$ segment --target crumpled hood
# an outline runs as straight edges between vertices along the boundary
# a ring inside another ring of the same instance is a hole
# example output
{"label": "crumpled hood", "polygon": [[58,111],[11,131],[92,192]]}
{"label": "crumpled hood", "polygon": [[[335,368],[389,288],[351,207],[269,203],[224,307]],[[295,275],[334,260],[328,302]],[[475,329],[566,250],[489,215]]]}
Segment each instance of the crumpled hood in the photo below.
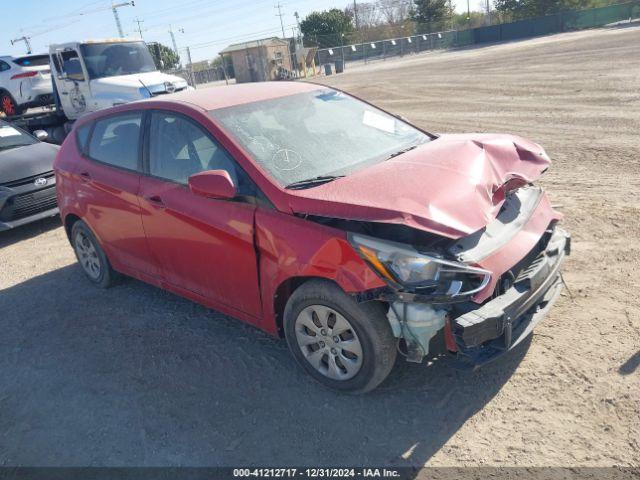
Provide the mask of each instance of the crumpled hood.
{"label": "crumpled hood", "polygon": [[453,134],[446,135],[399,156],[325,184],[304,190],[287,190],[290,208],[294,213],[316,215],[344,219],[403,224],[415,228],[453,238],[460,238],[481,229],[497,216],[507,192],[534,181],[548,168],[550,161],[543,149],[535,143],[515,136],[491,134]]}

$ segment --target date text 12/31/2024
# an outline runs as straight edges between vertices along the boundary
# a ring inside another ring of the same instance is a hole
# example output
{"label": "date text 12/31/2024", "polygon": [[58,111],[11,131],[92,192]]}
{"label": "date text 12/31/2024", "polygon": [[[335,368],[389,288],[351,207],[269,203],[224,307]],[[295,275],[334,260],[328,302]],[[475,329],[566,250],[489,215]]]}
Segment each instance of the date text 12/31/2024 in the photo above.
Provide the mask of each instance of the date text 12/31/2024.
{"label": "date text 12/31/2024", "polygon": [[233,477],[236,478],[360,478],[400,478],[401,474],[399,470],[395,469],[381,468],[241,468],[233,470]]}

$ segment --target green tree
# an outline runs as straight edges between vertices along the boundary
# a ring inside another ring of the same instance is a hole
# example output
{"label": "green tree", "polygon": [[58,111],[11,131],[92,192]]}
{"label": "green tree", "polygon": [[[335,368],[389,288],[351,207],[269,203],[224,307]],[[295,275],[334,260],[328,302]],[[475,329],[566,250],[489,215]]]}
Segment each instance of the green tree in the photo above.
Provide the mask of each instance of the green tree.
{"label": "green tree", "polygon": [[165,45],[158,43],[149,43],[148,47],[150,51],[157,69],[162,70],[168,70],[177,68],[180,62],[178,54],[172,49]]}
{"label": "green tree", "polygon": [[306,17],[300,24],[300,28],[304,36],[305,45],[310,46],[317,46],[323,48],[337,46],[346,41],[350,34],[354,33],[354,27],[352,23],[352,14],[338,9],[331,9],[327,11],[317,12],[313,12]]}
{"label": "green tree", "polygon": [[612,0],[494,0],[494,5],[496,10],[505,21],[548,15],[567,10],[583,9],[596,7],[611,4],[616,2]]}
{"label": "green tree", "polygon": [[449,7],[449,0],[414,0],[411,12],[411,18],[417,25],[417,30],[421,32],[439,30],[443,28],[447,19],[451,18],[451,11]]}

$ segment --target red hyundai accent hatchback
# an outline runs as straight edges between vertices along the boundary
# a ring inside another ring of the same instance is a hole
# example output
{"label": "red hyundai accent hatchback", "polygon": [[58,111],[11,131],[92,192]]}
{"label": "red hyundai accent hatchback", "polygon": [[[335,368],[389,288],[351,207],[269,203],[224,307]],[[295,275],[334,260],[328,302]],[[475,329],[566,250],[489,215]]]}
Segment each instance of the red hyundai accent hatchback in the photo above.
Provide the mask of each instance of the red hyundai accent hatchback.
{"label": "red hyundai accent hatchback", "polygon": [[308,373],[323,384],[342,391],[363,392],[373,389],[388,376],[398,352],[415,363],[428,356],[451,355],[465,366],[480,366],[510,349],[527,336],[550,308],[562,288],[560,267],[569,250],[569,237],[557,224],[561,216],[551,208],[546,194],[532,183],[550,166],[542,147],[518,137],[503,135],[433,135],[348,94],[319,85],[280,82],[250,84],[186,92],[115,107],[82,118],[64,143],[55,164],[59,206],[66,231],[85,274],[96,286],[108,287],[119,272],[161,287],[257,326],[271,334],[285,336],[294,357]]}

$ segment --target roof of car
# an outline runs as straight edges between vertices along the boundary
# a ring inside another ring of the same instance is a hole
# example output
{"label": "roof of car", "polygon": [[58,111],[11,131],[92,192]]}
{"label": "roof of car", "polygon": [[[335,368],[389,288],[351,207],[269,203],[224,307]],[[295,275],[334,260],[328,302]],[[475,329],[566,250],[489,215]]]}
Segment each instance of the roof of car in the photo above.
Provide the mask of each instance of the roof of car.
{"label": "roof of car", "polygon": [[0,59],[5,59],[3,60],[9,59],[9,60],[21,58],[26,58],[42,56],[48,56],[48,53],[29,53],[31,54],[17,55],[18,56],[12,55],[0,55]]}
{"label": "roof of car", "polygon": [[302,82],[283,82],[263,82],[249,83],[183,91],[174,94],[170,97],[174,100],[190,103],[208,111],[265,100],[284,97],[301,93],[319,90],[327,87],[320,85]]}

